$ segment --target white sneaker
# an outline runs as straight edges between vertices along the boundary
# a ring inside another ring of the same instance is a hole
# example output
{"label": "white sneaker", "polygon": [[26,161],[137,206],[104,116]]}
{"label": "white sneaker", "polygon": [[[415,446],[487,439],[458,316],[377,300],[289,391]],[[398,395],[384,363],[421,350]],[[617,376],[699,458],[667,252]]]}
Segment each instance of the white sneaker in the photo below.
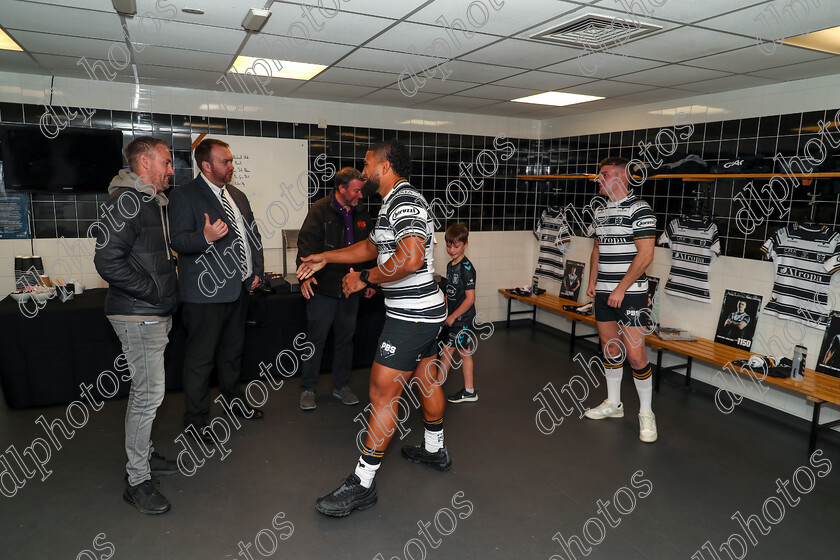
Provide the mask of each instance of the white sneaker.
{"label": "white sneaker", "polygon": [[625,415],[622,402],[617,405],[606,398],[601,404],[594,408],[588,410],[584,413],[587,418],[598,420],[606,418],[621,418]]}
{"label": "white sneaker", "polygon": [[656,441],[658,437],[655,415],[652,413],[639,413],[640,433],[640,439],[642,442],[651,443]]}

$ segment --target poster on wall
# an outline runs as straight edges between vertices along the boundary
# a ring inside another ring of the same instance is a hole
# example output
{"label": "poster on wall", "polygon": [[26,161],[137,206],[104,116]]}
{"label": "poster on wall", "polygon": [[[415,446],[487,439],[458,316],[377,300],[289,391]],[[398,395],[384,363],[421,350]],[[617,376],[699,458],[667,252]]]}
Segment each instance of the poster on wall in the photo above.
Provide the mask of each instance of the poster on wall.
{"label": "poster on wall", "polygon": [[30,219],[28,199],[28,195],[24,193],[20,193],[10,194],[0,193],[0,239],[28,239],[31,237],[30,228]]}
{"label": "poster on wall", "polygon": [[715,337],[715,342],[746,350],[750,349],[756,328],[757,320],[763,296],[730,290],[725,290],[718,326]]}
{"label": "poster on wall", "polygon": [[577,301],[579,296],[581,287],[583,274],[585,269],[585,262],[566,260],[564,268],[564,275],[559,296],[570,300]]}
{"label": "poster on wall", "polygon": [[840,311],[832,311],[830,315],[827,327],[817,359],[816,371],[822,373],[836,377],[840,377]]}

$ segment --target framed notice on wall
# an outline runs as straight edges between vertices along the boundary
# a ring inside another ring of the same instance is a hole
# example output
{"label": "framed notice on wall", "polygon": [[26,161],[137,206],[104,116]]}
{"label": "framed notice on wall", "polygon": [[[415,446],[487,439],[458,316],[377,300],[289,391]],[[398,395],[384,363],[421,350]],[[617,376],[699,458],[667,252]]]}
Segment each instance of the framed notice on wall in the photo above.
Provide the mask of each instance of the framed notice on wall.
{"label": "framed notice on wall", "polygon": [[746,350],[750,349],[755,331],[759,312],[762,300],[762,296],[730,290],[726,290],[723,301],[717,330],[715,338],[715,342]]}
{"label": "framed notice on wall", "polygon": [[0,239],[27,239],[31,238],[30,225],[29,202],[28,194],[22,193],[8,194],[0,192]]}

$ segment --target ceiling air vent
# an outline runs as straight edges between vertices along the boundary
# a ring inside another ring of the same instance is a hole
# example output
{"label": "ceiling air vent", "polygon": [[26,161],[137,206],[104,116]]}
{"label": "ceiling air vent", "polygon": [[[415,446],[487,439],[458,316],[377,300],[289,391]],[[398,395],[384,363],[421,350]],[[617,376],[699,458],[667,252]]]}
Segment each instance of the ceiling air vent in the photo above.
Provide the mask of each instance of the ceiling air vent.
{"label": "ceiling air vent", "polygon": [[662,28],[660,26],[642,23],[635,19],[616,18],[600,15],[586,14],[559,26],[533,35],[532,39],[576,47],[581,47],[596,50],[609,46],[618,46],[634,38]]}

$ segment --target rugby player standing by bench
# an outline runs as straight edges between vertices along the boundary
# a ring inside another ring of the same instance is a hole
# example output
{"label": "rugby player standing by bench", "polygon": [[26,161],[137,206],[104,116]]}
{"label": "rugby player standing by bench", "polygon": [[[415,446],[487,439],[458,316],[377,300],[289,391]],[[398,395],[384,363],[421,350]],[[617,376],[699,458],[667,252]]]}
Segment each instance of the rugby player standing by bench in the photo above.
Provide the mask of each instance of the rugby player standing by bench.
{"label": "rugby player standing by bench", "polygon": [[598,332],[603,351],[602,358],[606,376],[607,399],[598,406],[587,411],[584,415],[591,419],[620,418],[625,415],[620,395],[624,353],[630,364],[640,402],[640,441],[651,443],[657,440],[657,426],[651,406],[652,396],[652,370],[647,358],[644,341],[650,322],[649,312],[639,313],[648,306],[648,284],[645,271],[654,256],[656,218],[649,205],[632,194],[629,189],[628,160],[622,157],[609,157],[600,162],[597,179],[599,194],[608,198],[606,205],[598,207],[594,213],[594,221],[587,234],[595,236],[590,269],[598,274],[590,274],[587,295],[594,298],[594,310]]}

